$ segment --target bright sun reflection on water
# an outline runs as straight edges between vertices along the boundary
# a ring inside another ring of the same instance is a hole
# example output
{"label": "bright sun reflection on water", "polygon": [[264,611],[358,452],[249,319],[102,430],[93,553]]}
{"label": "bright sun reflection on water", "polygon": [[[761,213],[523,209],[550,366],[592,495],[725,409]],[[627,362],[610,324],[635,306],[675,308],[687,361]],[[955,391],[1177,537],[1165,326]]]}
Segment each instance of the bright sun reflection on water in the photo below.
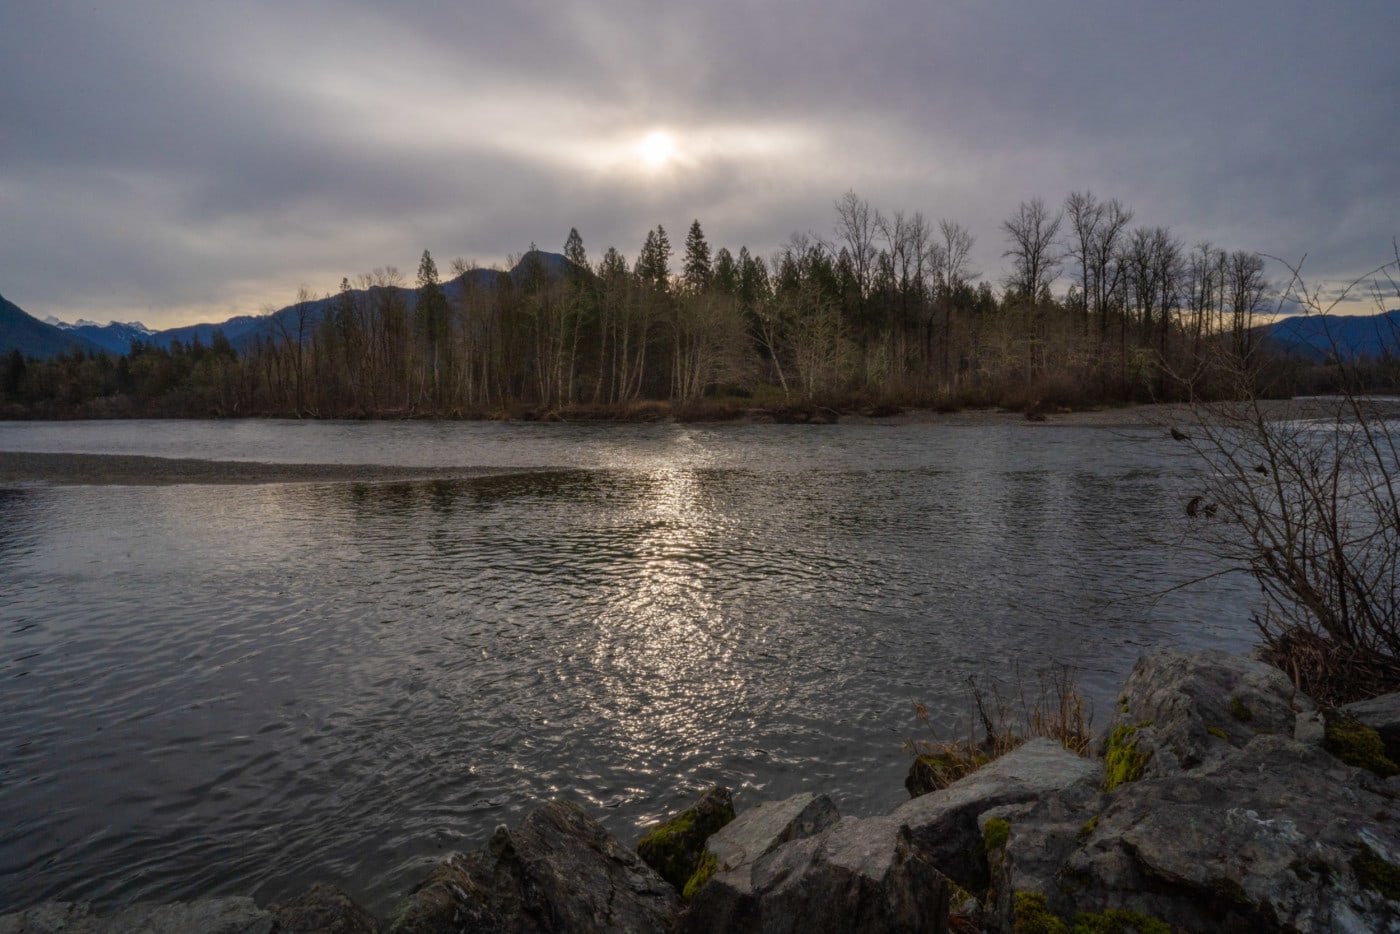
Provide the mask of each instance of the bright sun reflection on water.
{"label": "bright sun reflection on water", "polygon": [[745,705],[746,685],[735,669],[732,646],[725,636],[730,623],[709,584],[710,561],[726,523],[710,507],[702,476],[689,469],[659,469],[647,478],[645,494],[637,500],[632,518],[638,531],[637,575],[617,582],[600,617],[594,664],[603,675],[604,696],[597,699],[641,760],[676,749],[703,750],[731,717]]}

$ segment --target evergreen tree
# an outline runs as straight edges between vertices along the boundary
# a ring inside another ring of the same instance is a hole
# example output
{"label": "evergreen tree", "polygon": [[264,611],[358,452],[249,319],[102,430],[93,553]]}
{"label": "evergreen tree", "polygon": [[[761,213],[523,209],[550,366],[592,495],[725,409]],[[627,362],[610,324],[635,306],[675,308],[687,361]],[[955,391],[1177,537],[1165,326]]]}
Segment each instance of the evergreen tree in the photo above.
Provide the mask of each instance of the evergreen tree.
{"label": "evergreen tree", "polygon": [[446,298],[440,284],[437,267],[429,251],[424,249],[417,275],[418,289],[416,312],[416,320],[423,342],[425,357],[425,380],[429,383],[422,388],[430,391],[433,403],[441,402],[444,359],[449,329],[449,311]]}
{"label": "evergreen tree", "polygon": [[684,266],[684,278],[687,291],[693,295],[700,295],[708,289],[712,276],[712,271],[710,250],[699,221],[695,219],[687,233]]}

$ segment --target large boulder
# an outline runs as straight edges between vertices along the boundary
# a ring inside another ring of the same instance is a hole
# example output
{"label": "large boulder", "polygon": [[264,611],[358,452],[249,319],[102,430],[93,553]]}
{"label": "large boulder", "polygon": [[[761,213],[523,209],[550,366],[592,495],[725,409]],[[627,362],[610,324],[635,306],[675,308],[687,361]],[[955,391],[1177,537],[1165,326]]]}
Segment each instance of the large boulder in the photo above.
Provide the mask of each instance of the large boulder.
{"label": "large boulder", "polygon": [[192,934],[274,934],[274,922],[272,914],[257,907],[251,899],[244,897],[227,897],[166,904],[138,904],[113,914],[99,916],[85,903],[45,903],[25,911],[0,917],[0,934]]}
{"label": "large boulder", "polygon": [[1161,651],[1141,658],[1124,684],[1115,715],[1102,745],[1107,770],[1106,783],[1110,789],[1126,781],[1174,774],[1219,763],[1260,734],[1294,736],[1300,715],[1310,714],[1316,707],[1280,670],[1258,660],[1217,650],[1197,652]]}
{"label": "large boulder", "polygon": [[988,877],[978,817],[995,807],[1029,801],[1070,788],[1092,789],[1100,779],[1100,764],[1069,752],[1053,740],[1040,738],[1031,740],[953,784],[905,802],[892,813],[893,820],[908,827],[914,845],[933,865],[961,886],[979,891],[987,887]]}
{"label": "large boulder", "polygon": [[891,818],[843,818],[817,835],[790,841],[738,868],[718,873],[697,892],[680,923],[680,931],[695,934],[723,931],[791,934],[928,932],[942,934],[947,928],[949,890],[946,881],[913,846],[907,829]]}
{"label": "large boulder", "polygon": [[[1135,910],[1188,930],[1233,931],[1400,931],[1400,809],[1373,775],[1345,765],[1322,750],[1285,736],[1260,736],[1215,769],[1142,780],[1119,789],[1067,859],[1058,883],[1043,885],[1051,907],[1063,914],[1112,908]],[[1013,861],[1019,849],[1014,827],[1007,847]],[[1013,877],[1007,888],[1023,885]]]}
{"label": "large boulder", "polygon": [[472,930],[534,934],[574,932],[666,932],[672,929],[680,904],[676,891],[633,852],[573,804],[554,800],[532,812],[514,831],[499,827],[483,850],[449,858],[417,889],[397,915],[390,928],[396,934],[434,934]]}
{"label": "large boulder", "polygon": [[987,926],[1006,932],[1042,924],[1049,931],[1077,917],[1087,928],[1204,931],[1400,931],[1400,781],[1347,765],[1330,751],[1337,743],[1323,732],[1315,705],[1278,672],[1252,660],[1216,652],[1188,654],[1167,651],[1140,661],[1124,688],[1118,717],[1106,743],[1105,791],[1073,787],[982,812],[980,822],[991,873]]}
{"label": "large boulder", "polygon": [[706,844],[706,854],[715,859],[714,871],[729,871],[748,865],[790,841],[813,836],[833,825],[841,818],[837,809],[826,795],[802,793],[779,802],[760,804],[745,811],[709,839]]}
{"label": "large boulder", "polygon": [[679,891],[683,890],[698,868],[706,843],[710,836],[736,818],[730,790],[724,787],[714,787],[705,792],[696,803],[673,817],[650,828],[637,844],[637,852],[643,861]]}

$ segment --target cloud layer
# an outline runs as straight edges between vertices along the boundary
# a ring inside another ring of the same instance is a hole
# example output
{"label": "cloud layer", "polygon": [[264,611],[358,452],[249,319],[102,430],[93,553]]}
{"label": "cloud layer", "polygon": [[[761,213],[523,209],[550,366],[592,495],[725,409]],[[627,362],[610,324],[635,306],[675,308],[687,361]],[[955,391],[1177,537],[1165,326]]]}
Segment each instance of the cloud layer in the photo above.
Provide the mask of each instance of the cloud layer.
{"label": "cloud layer", "polygon": [[[1316,279],[1348,279],[1386,260],[1400,225],[1400,128],[1393,115],[1400,71],[1392,0],[1326,5],[1085,0],[1071,5],[994,0],[714,3],[665,8],[634,1],[497,4],[339,2],[178,4],[140,0],[108,5],[7,3],[0,18],[0,292],[39,316],[134,319],[160,328],[285,305],[299,284],[332,291],[342,276],[389,264],[411,271],[421,251],[497,264],[533,243],[556,250],[574,225],[595,258],[610,244],[633,257],[647,229],[661,222],[679,243],[691,218],[700,218],[712,243],[768,254],[796,230],[830,233],[833,199],[852,188],[879,207],[959,220],[977,235],[976,265],[996,280],[1004,267],[1000,222],[1032,195],[1056,202],[1075,189],[1124,200],[1141,223],[1169,225],[1180,237],[1300,259]],[[671,134],[677,155],[658,168],[640,158],[641,140],[656,129]]]}

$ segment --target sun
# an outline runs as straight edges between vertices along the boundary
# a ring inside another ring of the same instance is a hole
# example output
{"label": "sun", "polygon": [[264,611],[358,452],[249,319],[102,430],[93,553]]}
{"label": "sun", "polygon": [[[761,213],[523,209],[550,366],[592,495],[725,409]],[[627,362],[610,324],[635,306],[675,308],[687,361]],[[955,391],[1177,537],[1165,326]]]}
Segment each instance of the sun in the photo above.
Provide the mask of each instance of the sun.
{"label": "sun", "polygon": [[638,145],[638,152],[644,165],[653,170],[660,169],[676,157],[676,149],[674,140],[670,134],[661,130],[656,130],[647,134]]}

